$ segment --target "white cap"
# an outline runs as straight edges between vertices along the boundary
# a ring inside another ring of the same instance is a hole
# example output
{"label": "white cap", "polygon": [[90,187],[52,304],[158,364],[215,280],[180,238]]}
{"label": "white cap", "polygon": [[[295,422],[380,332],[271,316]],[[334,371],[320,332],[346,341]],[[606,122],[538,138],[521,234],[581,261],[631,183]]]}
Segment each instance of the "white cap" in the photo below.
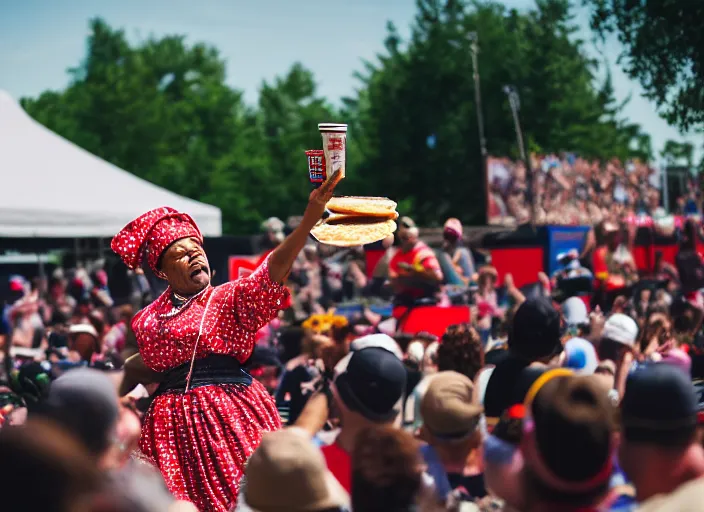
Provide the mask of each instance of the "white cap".
{"label": "white cap", "polygon": [[394,354],[398,359],[403,360],[403,354],[397,342],[392,338],[386,334],[377,333],[358,338],[351,343],[350,348],[350,352],[341,359],[336,365],[334,369],[335,376],[345,371],[353,353],[360,350],[371,347],[382,348]]}
{"label": "white cap", "polygon": [[10,354],[12,357],[23,358],[29,358],[37,360],[41,359],[44,355],[45,351],[39,348],[32,348],[17,346],[10,346]]}
{"label": "white cap", "polygon": [[97,339],[99,337],[98,333],[92,324],[81,323],[79,324],[74,324],[69,327],[69,332],[72,334],[87,334],[91,335]]}
{"label": "white cap", "polygon": [[421,363],[425,352],[425,348],[422,342],[418,341],[413,341],[408,345],[407,352],[408,359],[416,363]]}
{"label": "white cap", "polygon": [[556,258],[558,262],[566,258],[575,259],[579,258],[579,252],[575,249],[571,249],[571,250],[564,252],[559,253]]}
{"label": "white cap", "polygon": [[569,297],[561,306],[562,315],[565,320],[565,323],[569,326],[576,326],[590,323],[586,306],[583,300],[578,297]]}
{"label": "white cap", "polygon": [[610,316],[605,322],[602,334],[602,338],[606,338],[630,347],[634,346],[638,333],[638,327],[634,319],[624,314],[617,313]]}
{"label": "white cap", "polygon": [[573,370],[577,373],[586,375],[594,373],[598,365],[598,358],[594,347],[591,342],[582,338],[576,337],[567,341],[564,348],[565,356],[563,366]]}
{"label": "white cap", "polygon": [[275,217],[271,217],[262,223],[262,230],[270,232],[280,232],[284,230],[285,226],[284,222],[279,219],[280,218]]}
{"label": "white cap", "polygon": [[403,358],[403,354],[397,342],[391,337],[386,334],[378,333],[358,338],[351,343],[350,348],[352,352],[361,350],[365,348],[374,347],[382,348],[392,353],[402,360]]}

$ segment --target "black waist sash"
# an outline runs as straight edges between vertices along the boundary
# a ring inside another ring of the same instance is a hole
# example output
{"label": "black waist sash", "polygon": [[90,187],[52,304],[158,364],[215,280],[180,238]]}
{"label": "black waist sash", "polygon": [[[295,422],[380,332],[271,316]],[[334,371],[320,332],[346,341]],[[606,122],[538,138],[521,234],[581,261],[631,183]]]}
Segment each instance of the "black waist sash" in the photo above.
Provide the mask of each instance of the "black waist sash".
{"label": "black waist sash", "polygon": [[[210,385],[231,384],[240,384],[248,386],[252,383],[252,377],[242,367],[235,357],[227,355],[212,354],[194,361],[189,389]],[[163,379],[153,397],[164,393],[175,391],[181,393],[185,392],[191,363],[189,361],[164,373]]]}

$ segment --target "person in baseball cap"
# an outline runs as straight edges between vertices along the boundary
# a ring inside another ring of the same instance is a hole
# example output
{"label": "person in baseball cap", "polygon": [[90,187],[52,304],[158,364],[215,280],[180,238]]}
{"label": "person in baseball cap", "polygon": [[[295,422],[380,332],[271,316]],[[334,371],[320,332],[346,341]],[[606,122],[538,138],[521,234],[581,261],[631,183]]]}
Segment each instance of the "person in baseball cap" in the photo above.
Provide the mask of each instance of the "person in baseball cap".
{"label": "person in baseball cap", "polygon": [[344,372],[338,375],[334,383],[337,394],[346,408],[372,422],[384,423],[393,421],[399,413],[397,406],[405,388],[406,370],[399,358],[384,348],[374,347],[369,347],[353,353]]}
{"label": "person in baseball cap", "polygon": [[72,324],[69,329],[69,341],[68,346],[70,351],[77,353],[83,361],[90,361],[95,353],[100,353],[102,347],[99,334],[93,325],[89,323]]}
{"label": "person in baseball cap", "polygon": [[547,363],[562,352],[561,335],[561,321],[560,314],[553,306],[550,300],[544,297],[529,299],[522,303],[514,315],[508,338],[509,355],[496,365],[488,382],[484,396],[484,405],[488,423],[490,427],[512,403],[512,396],[519,376],[523,369],[536,362]]}
{"label": "person in baseball cap", "polygon": [[511,509],[522,510],[524,505],[525,497],[524,486],[521,478],[523,462],[520,452],[520,447],[522,432],[522,424],[525,417],[525,398],[535,382],[549,371],[557,375],[572,375],[573,371],[563,368],[549,370],[547,366],[542,365],[528,366],[521,371],[511,395],[511,405],[505,410],[490,434],[484,437],[483,446],[484,481],[487,489],[491,494],[500,497]]}
{"label": "person in baseball cap", "polygon": [[[673,511],[684,512],[696,512],[701,508],[701,504],[704,503],[704,479],[700,478],[695,478],[688,482],[679,486],[675,491],[667,494],[662,494],[648,499],[639,510],[647,512],[669,512]],[[698,437],[701,443],[704,439],[702,432],[704,425],[704,387],[701,379],[693,382],[698,403]]]}
{"label": "person in baseball cap", "polygon": [[630,368],[630,363],[633,359],[633,353],[638,335],[639,331],[638,326],[634,319],[622,313],[614,313],[605,322],[597,350],[600,361],[613,361],[616,370],[614,375],[615,379],[616,390],[619,394],[623,393],[624,372]]}
{"label": "person in baseball cap", "polygon": [[448,284],[459,285],[466,285],[471,279],[475,271],[475,264],[470,250],[463,245],[463,228],[461,222],[456,218],[450,218],[446,220],[443,229],[443,255],[440,260],[446,280]]}
{"label": "person in baseball cap", "polygon": [[105,454],[113,442],[112,435],[119,418],[119,405],[115,387],[109,377],[97,370],[86,368],[79,368],[68,372],[57,379],[51,385],[46,399],[37,406],[36,415],[53,421],[75,436],[84,445],[91,455],[99,458]]}
{"label": "person in baseball cap", "polygon": [[467,376],[453,371],[439,372],[430,383],[421,403],[421,413],[423,420],[423,429],[430,437],[444,441],[462,440],[475,433],[483,410],[482,406],[474,403],[472,399],[473,389],[473,383]]}
{"label": "person in baseball cap", "polygon": [[544,297],[537,297],[525,301],[517,310],[513,319],[513,323],[508,339],[508,346],[511,351],[531,362],[544,360],[548,360],[561,352],[560,334],[561,328],[560,316],[553,306],[550,300]]}
{"label": "person in baseball cap", "polygon": [[520,448],[524,463],[523,473],[526,492],[526,503],[523,509],[527,512],[547,510],[557,505],[560,510],[583,510],[597,507],[608,496],[616,443],[616,409],[609,399],[602,383],[592,376],[577,376],[563,375],[558,369],[545,373],[535,381],[528,393],[524,404],[526,416],[524,420]]}
{"label": "person in baseball cap", "polygon": [[382,348],[394,354],[398,358],[402,360],[404,356],[397,342],[391,336],[381,333],[376,333],[360,337],[351,342],[350,347],[350,351],[353,352],[359,351],[366,348],[373,347]]}
{"label": "person in baseball cap", "polygon": [[[590,324],[589,316],[586,305],[582,299],[578,297],[571,297],[561,304],[561,308],[562,316],[568,329],[579,330],[583,329]],[[577,331],[572,334],[577,334]]]}
{"label": "person in baseball cap", "polygon": [[351,489],[351,455],[357,434],[367,426],[393,424],[400,412],[402,398],[406,388],[406,369],[401,359],[388,349],[377,346],[368,346],[352,352],[348,359],[342,361],[336,368],[337,374],[332,386],[332,394],[342,420],[342,427],[334,443],[322,449],[328,467],[348,493]]}
{"label": "person in baseball cap", "polygon": [[645,505],[650,499],[659,494],[668,494],[691,481],[704,478],[704,449],[697,438],[698,398],[689,376],[678,367],[667,364],[648,364],[633,371],[627,379],[624,397],[621,403],[621,438],[619,459],[625,472],[636,487],[638,501]]}
{"label": "person in baseball cap", "polygon": [[421,401],[420,409],[423,421],[421,436],[428,444],[421,449],[430,471],[441,476],[433,475],[437,484],[442,481],[442,473],[433,471],[437,461],[448,481],[449,490],[462,489],[470,498],[482,498],[487,494],[484,484],[482,471],[477,454],[481,446],[482,439],[479,426],[484,408],[473,400],[474,385],[466,375],[452,371],[444,371],[435,375]]}
{"label": "person in baseball cap", "polygon": [[616,313],[609,317],[604,324],[602,335],[602,339],[609,340],[613,342],[619,343],[630,348],[634,347],[638,334],[638,326],[634,319],[622,313]]}
{"label": "person in baseball cap", "polygon": [[594,373],[599,363],[595,348],[592,343],[585,339],[576,337],[568,340],[564,349],[565,357],[563,362],[563,366],[572,369],[575,373],[588,375]]}

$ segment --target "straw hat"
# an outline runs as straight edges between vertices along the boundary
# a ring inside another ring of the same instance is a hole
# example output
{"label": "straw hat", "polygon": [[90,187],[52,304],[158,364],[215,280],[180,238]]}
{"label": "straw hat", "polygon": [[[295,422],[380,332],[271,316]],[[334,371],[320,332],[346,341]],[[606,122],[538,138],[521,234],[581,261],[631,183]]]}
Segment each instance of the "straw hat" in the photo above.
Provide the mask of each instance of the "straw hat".
{"label": "straw hat", "polygon": [[256,512],[278,512],[284,510],[291,512],[315,511],[347,506],[349,502],[349,497],[338,481],[327,468],[322,453],[303,432],[294,427],[264,434],[261,444],[252,456],[247,464],[243,494],[246,509]]}

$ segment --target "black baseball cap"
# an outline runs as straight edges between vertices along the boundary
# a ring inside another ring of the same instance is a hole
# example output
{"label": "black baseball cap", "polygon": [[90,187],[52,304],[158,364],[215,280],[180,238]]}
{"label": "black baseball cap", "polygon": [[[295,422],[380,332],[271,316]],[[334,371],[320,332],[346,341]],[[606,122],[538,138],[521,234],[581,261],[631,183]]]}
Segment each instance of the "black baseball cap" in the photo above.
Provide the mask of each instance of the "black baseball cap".
{"label": "black baseball cap", "polygon": [[385,422],[393,420],[399,412],[396,408],[397,403],[402,397],[406,387],[407,370],[400,359],[390,351],[379,347],[369,347],[353,352],[345,370],[336,377],[335,384],[339,397],[347,408],[360,414],[369,420],[376,422]]}
{"label": "black baseball cap", "polygon": [[548,298],[542,297],[528,299],[521,304],[514,315],[508,338],[509,349],[516,354],[531,361],[559,354],[562,346],[560,341],[561,335],[561,321],[559,312],[554,308],[552,303]]}
{"label": "black baseball cap", "polygon": [[695,388],[687,374],[677,367],[667,364],[659,364],[651,363],[632,371],[627,380],[625,393],[621,405],[621,419],[623,435],[627,441],[664,446],[682,446],[691,442],[696,431],[698,406],[698,398]]}

